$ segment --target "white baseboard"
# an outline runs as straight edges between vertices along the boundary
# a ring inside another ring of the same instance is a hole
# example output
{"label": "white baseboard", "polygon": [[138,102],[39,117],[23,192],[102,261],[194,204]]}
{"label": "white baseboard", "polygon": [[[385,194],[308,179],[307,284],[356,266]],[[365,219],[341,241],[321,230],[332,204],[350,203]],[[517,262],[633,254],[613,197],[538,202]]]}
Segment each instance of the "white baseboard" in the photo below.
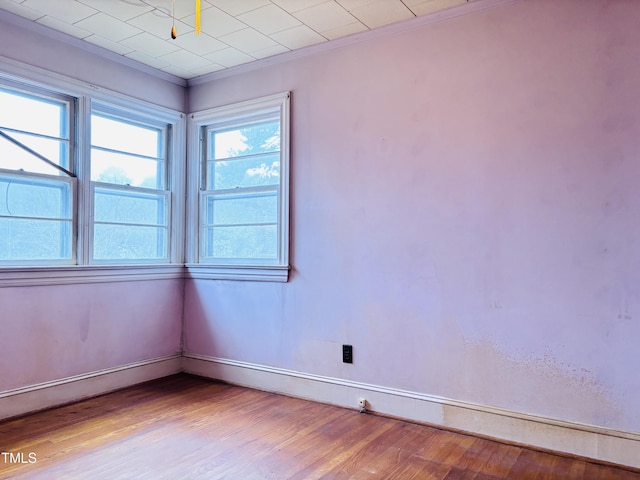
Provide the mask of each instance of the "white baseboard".
{"label": "white baseboard", "polygon": [[133,363],[125,365],[33,385],[26,387],[0,392],[0,420],[76,401],[82,399],[99,395],[136,384],[181,372],[181,354],[167,356]]}
{"label": "white baseboard", "polygon": [[184,353],[183,358],[183,371],[205,377],[258,389],[355,409],[359,398],[365,398],[372,412],[463,431],[510,442],[565,453],[636,468],[640,468],[640,433],[619,431],[588,425],[559,420],[418,393],[254,364],[194,354]]}

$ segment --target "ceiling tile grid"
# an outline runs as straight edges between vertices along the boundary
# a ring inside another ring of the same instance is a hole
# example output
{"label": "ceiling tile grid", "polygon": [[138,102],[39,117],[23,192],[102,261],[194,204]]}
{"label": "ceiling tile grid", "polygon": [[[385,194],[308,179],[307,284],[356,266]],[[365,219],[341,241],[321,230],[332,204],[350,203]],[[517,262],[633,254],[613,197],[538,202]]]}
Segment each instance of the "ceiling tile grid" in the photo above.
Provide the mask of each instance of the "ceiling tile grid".
{"label": "ceiling tile grid", "polygon": [[[195,0],[0,0],[1,9],[124,56],[149,66],[186,79],[192,78],[275,55],[439,11],[465,3],[470,0],[201,0],[201,35],[195,35]],[[176,25],[177,39],[171,39],[171,28]]]}

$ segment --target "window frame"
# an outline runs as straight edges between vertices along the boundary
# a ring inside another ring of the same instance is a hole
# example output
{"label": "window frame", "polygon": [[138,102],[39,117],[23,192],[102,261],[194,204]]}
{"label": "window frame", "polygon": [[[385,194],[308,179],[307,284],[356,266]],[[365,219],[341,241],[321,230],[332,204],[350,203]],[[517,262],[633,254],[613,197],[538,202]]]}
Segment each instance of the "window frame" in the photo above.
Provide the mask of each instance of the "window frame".
{"label": "window frame", "polygon": [[[173,162],[170,157],[172,149],[171,133],[173,129],[171,124],[157,118],[144,115],[137,111],[115,106],[104,102],[92,101],[89,119],[94,115],[127,124],[143,126],[162,131],[162,149],[163,154],[161,171],[159,173],[161,188],[151,188],[126,185],[89,179],[89,186],[90,196],[89,201],[91,214],[89,220],[88,263],[92,265],[164,264],[171,263],[172,251],[172,234],[173,206],[170,184],[170,167]],[[165,199],[165,225],[157,225],[166,229],[165,248],[165,257],[157,258],[106,259],[95,257],[95,225],[104,223],[95,221],[95,194],[97,188],[114,192],[121,191],[123,196],[130,195],[156,195]],[[89,134],[87,140],[89,150],[88,167],[90,171],[92,165],[91,152],[94,146]],[[104,151],[104,147],[98,148]]]}
{"label": "window frame", "polygon": [[[195,278],[288,282],[290,266],[289,261],[290,239],[290,205],[289,201],[290,181],[290,91],[271,95],[196,112],[189,115],[188,134],[188,191],[189,199],[187,215],[188,216],[186,277]],[[205,133],[213,128],[248,125],[273,116],[279,117],[280,127],[280,180],[276,188],[278,201],[277,214],[277,254],[275,260],[225,259],[208,259],[201,256],[202,241],[201,220],[204,214],[203,204],[205,196],[216,190],[206,190],[207,158]]]}
{"label": "window frame", "polygon": [[[37,262],[0,263],[0,287],[53,285],[184,278],[184,254],[186,178],[186,115],[182,112],[141,100],[76,79],[3,57],[0,61],[0,85],[5,88],[33,92],[44,92],[55,97],[69,97],[74,99],[75,115],[71,116],[70,169],[74,175],[74,192],[73,223],[75,230],[73,245],[75,256],[73,263]],[[92,210],[89,160],[90,148],[89,138],[91,106],[93,102],[146,118],[152,118],[171,125],[170,146],[167,156],[168,167],[166,187],[171,198],[170,227],[168,246],[170,252],[168,257],[163,263],[131,263],[93,264],[89,261],[90,231],[89,220]]]}
{"label": "window frame", "polygon": [[[41,265],[50,266],[73,265],[77,264],[77,246],[78,228],[77,207],[78,203],[77,188],[77,178],[75,174],[76,156],[76,134],[75,121],[77,109],[77,100],[74,96],[59,92],[39,86],[18,82],[12,79],[6,79],[0,76],[0,89],[12,95],[35,99],[40,99],[43,103],[58,104],[65,104],[66,114],[64,120],[60,125],[67,134],[67,138],[61,136],[56,139],[67,143],[67,153],[66,164],[60,165],[41,155],[36,151],[31,152],[40,161],[57,169],[57,173],[45,173],[20,169],[16,170],[0,168],[0,175],[7,178],[14,178],[21,183],[26,183],[30,180],[36,183],[67,183],[70,191],[70,217],[71,230],[69,238],[70,246],[70,256],[66,258],[36,259],[0,260],[0,268],[10,268],[18,266],[37,266]],[[4,130],[25,135],[53,140],[54,137],[33,131],[19,130],[6,126]]]}

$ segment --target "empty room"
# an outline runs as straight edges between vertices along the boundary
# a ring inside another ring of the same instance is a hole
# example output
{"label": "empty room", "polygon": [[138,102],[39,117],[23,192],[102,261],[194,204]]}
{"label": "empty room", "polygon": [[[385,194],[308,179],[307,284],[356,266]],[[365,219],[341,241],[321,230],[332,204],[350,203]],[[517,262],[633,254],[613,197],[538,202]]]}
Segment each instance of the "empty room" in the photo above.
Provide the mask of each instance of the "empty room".
{"label": "empty room", "polygon": [[389,479],[640,479],[640,156],[640,1],[627,0],[0,0],[0,479]]}

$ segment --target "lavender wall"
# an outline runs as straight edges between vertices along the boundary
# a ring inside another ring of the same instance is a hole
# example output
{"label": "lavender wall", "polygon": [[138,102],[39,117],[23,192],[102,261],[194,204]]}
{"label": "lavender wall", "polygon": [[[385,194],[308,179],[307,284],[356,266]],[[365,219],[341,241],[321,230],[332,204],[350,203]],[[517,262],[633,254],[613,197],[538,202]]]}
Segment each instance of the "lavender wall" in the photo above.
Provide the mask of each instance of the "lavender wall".
{"label": "lavender wall", "polygon": [[[587,424],[640,432],[640,377],[637,372],[640,331],[640,187],[640,93],[640,9],[636,1],[542,0],[516,3],[214,81],[190,89],[190,112],[285,90],[292,90],[292,272],[289,284],[190,280],[186,284],[185,351],[410,390]],[[342,343],[354,344],[354,365],[341,364]]]}
{"label": "lavender wall", "polygon": [[167,280],[8,288],[0,288],[0,317],[2,329],[0,337],[0,392],[12,389],[160,357],[180,353],[182,305],[182,279]]}
{"label": "lavender wall", "polygon": [[[176,279],[52,286],[39,286],[0,288],[0,392],[81,374],[119,367],[131,363],[180,353],[183,280]],[[104,58],[59,40],[60,35],[47,36],[33,29],[27,22],[3,11],[0,15],[0,55],[9,59],[8,69],[16,62],[74,79],[179,111],[185,111],[186,88],[161,78]],[[0,59],[0,71],[4,70],[3,59]]]}

